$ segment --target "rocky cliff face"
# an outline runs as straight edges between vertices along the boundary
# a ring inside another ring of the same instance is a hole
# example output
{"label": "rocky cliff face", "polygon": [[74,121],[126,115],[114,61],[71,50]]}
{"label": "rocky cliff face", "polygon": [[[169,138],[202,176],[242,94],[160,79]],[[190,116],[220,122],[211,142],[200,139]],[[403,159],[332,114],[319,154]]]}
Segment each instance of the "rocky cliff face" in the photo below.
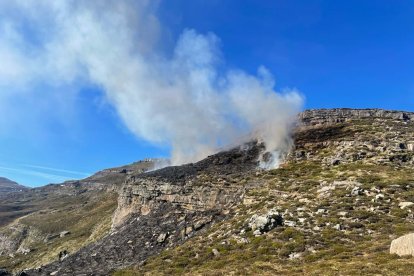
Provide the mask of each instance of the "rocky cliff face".
{"label": "rocky cliff face", "polygon": [[118,268],[143,262],[147,258],[167,248],[177,246],[197,233],[205,231],[210,225],[220,221],[231,215],[231,208],[240,203],[246,191],[257,186],[259,182],[246,180],[246,177],[258,169],[258,158],[263,146],[253,143],[240,147],[211,156],[197,163],[174,167],[169,167],[159,170],[142,174],[133,174],[129,176],[120,192],[118,202],[118,208],[114,215],[113,233],[97,243],[89,246],[60,262],[56,262],[36,271],[30,271],[30,275],[46,275],[55,271],[61,275],[71,275],[85,273],[90,273],[96,275],[105,275]]}
{"label": "rocky cliff face", "polygon": [[163,169],[148,173],[131,175],[126,181],[120,192],[118,204],[118,208],[114,216],[114,227],[121,225],[124,220],[131,214],[138,215],[148,215],[159,203],[167,202],[184,209],[189,212],[196,211],[200,211],[219,210],[223,212],[234,204],[240,202],[246,189],[255,183],[240,183],[246,175],[257,169],[257,160],[262,147],[254,142],[243,146],[211,156],[197,163],[173,167],[167,167]]}
{"label": "rocky cliff face", "polygon": [[398,111],[394,111],[379,109],[355,109],[340,108],[336,109],[323,109],[307,110],[303,112],[299,116],[299,120],[302,125],[310,126],[341,123],[357,120],[395,120],[399,121],[406,122],[414,120],[414,113],[408,112]]}

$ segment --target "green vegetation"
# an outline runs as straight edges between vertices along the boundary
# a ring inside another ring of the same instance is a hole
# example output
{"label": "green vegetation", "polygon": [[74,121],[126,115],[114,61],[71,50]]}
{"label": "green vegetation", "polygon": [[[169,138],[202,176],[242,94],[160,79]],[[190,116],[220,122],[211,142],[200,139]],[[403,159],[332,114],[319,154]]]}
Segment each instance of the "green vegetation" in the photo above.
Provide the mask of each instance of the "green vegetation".
{"label": "green vegetation", "polygon": [[[14,231],[12,225],[17,225],[26,229],[21,238],[23,238],[22,247],[32,250],[27,254],[14,254],[11,256],[4,255],[0,257],[0,267],[4,267],[10,270],[17,271],[27,268],[36,267],[57,260],[59,252],[65,250],[71,253],[75,252],[84,246],[98,240],[108,233],[111,227],[111,217],[117,205],[116,194],[102,193],[91,194],[93,193],[85,193],[81,195],[56,197],[48,203],[48,208],[35,212],[27,216],[21,218],[8,227],[0,228],[0,232]],[[58,234],[63,231],[70,231],[68,235],[61,237]]]}
{"label": "green vegetation", "polygon": [[[152,257],[142,266],[119,271],[113,275],[278,275],[285,275],[408,275],[414,271],[414,258],[400,258],[389,254],[390,235],[396,237],[414,231],[413,221],[410,217],[412,209],[399,209],[398,202],[412,199],[412,190],[406,187],[414,184],[414,171],[404,168],[366,164],[360,162],[329,167],[323,167],[316,162],[304,161],[302,162],[290,163],[279,169],[263,173],[258,176],[265,184],[247,193],[248,198],[253,198],[254,204],[238,206],[234,211],[237,215],[225,222],[215,225],[206,233],[192,239],[182,245]],[[254,237],[251,232],[240,234],[251,214],[262,213],[274,207],[284,214],[284,219],[296,222],[296,227],[278,227],[260,237]],[[338,184],[326,197],[317,193],[322,186],[349,179],[353,181]],[[365,192],[352,197],[351,191],[356,182]],[[244,244],[236,239],[240,236],[247,238],[249,242]],[[375,201],[375,195],[384,193],[384,198]],[[213,249],[219,250],[220,256],[213,255]],[[326,213],[322,212],[318,213],[318,209],[327,209]],[[303,223],[298,221],[298,217],[306,219]],[[340,224],[340,230],[333,227]]]}

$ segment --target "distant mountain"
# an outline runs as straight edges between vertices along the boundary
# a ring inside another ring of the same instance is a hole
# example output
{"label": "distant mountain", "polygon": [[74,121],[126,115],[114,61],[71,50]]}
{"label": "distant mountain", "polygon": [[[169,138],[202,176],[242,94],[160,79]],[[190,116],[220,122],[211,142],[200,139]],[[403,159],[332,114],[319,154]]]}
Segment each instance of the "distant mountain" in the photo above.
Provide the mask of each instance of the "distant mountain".
{"label": "distant mountain", "polygon": [[24,190],[28,189],[28,188],[13,181],[4,177],[0,177],[0,194],[3,193],[15,192]]}

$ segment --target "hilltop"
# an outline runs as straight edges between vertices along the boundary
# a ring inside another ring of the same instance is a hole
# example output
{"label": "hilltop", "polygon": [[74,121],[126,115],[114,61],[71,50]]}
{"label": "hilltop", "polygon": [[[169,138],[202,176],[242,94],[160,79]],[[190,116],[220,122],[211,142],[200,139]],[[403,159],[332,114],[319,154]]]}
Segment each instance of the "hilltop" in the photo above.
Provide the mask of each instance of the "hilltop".
{"label": "hilltop", "polygon": [[21,185],[16,182],[11,180],[4,177],[0,177],[0,194],[2,194],[12,192],[16,192],[21,191],[29,189],[28,188],[22,185]]}
{"label": "hilltop", "polygon": [[[113,273],[117,275],[206,275],[259,275],[385,275],[410,274],[414,269],[414,259],[389,253],[391,242],[398,237],[414,232],[414,113],[373,109],[328,109],[304,111],[299,117],[299,122],[293,134],[294,146],[285,157],[281,167],[273,170],[263,170],[258,167],[258,160],[264,149],[263,145],[255,141],[211,156],[197,163],[151,171],[151,164],[144,164],[145,169],[117,169],[104,171],[88,179],[31,190],[10,200],[7,204],[45,200],[48,204],[39,204],[27,214],[12,221],[0,228],[0,265],[16,272],[24,268],[32,268],[24,273],[31,275],[107,275]],[[12,236],[16,229],[26,229],[20,237]],[[10,242],[14,245],[13,250],[3,251]]]}

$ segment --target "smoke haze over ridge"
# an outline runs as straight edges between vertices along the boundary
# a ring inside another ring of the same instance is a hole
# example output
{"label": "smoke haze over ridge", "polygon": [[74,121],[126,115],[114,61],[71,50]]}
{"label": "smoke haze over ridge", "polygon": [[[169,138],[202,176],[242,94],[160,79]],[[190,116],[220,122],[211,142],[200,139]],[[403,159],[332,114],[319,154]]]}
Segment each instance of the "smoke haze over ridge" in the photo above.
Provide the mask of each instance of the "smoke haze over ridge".
{"label": "smoke haze over ridge", "polygon": [[[195,161],[215,152],[220,147],[240,142],[241,137],[252,135],[265,143],[268,150],[272,152],[285,151],[290,145],[290,131],[295,115],[301,110],[303,98],[295,91],[275,92],[273,76],[263,67],[259,67],[257,75],[250,75],[238,69],[227,69],[221,55],[219,38],[212,33],[202,34],[192,29],[183,30],[173,49],[163,49],[163,34],[167,31],[157,16],[158,1],[55,1],[19,1],[1,3],[0,22],[0,58],[3,64],[0,68],[0,108],[7,108],[11,98],[18,94],[27,95],[40,92],[32,92],[29,87],[46,83],[57,88],[52,92],[45,92],[41,97],[59,98],[59,93],[67,93],[61,88],[92,84],[100,87],[108,100],[115,108],[129,130],[137,136],[153,143],[172,146],[171,158],[173,165]],[[0,131],[4,122],[0,118]]]}

